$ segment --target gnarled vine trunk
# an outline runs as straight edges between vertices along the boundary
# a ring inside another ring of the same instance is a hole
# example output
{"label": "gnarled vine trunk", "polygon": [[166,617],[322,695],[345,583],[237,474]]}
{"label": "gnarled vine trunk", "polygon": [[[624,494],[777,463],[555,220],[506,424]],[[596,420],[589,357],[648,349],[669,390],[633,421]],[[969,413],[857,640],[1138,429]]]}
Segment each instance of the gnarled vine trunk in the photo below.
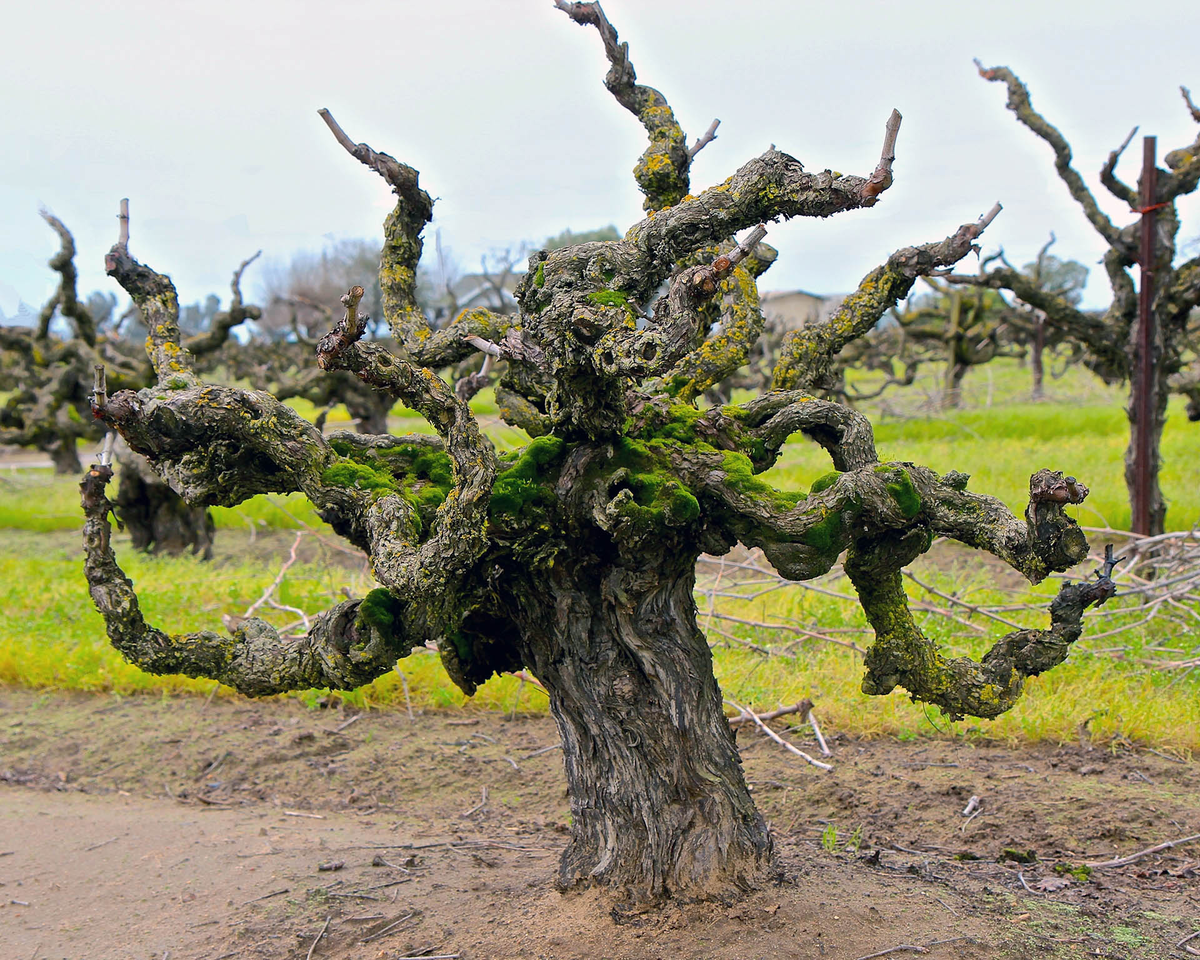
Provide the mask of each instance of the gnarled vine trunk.
{"label": "gnarled vine trunk", "polygon": [[[854,411],[811,395],[832,374],[841,348],[871,330],[917,280],[963,259],[1000,206],[941,241],[895,251],[832,316],[789,337],[773,372],[774,390],[748,403],[698,409],[692,400],[742,367],[763,326],[754,280],[775,253],[762,249],[766,221],[871,207],[891,184],[899,113],[888,118],[880,160],[870,177],[811,171],[774,147],[697,196],[688,184],[691,159],[714,130],[690,149],[661,93],[637,83],[627,50],[597,4],[558,1],[571,18],[599,29],[611,68],[605,84],[645,125],[651,143],[635,171],[650,214],[620,238],[536,253],[517,292],[519,316],[470,309],[434,332],[414,300],[416,271],[433,203],[413,168],[350,138],[325,110],[321,114],[340,145],[392,187],[397,205],[387,220],[380,272],[384,312],[401,352],[366,341],[360,284],[341,298],[346,314],[315,347],[320,370],[344,372],[423,415],[438,436],[325,435],[267,393],[205,384],[180,344],[177,295],[171,280],[130,256],[127,207],[106,265],[146,317],[156,386],[107,394],[100,377],[92,410],[193,504],[234,506],[259,492],[303,493],[334,530],[368,553],[379,587],[313,618],[304,636],[285,636],[259,617],[238,621],[227,636],[205,630],[174,636],[147,622],[111,547],[106,464],[92,468],[82,483],[88,584],[115,648],[147,671],[213,677],[252,697],[322,686],[349,690],[392,671],[398,658],[435,639],[449,676],[468,696],[496,673],[527,667],[545,684],[562,737],[574,825],[559,877],[564,886],[595,881],[641,898],[726,896],[756,884],[771,871],[772,844],[746,786],[693,600],[695,560],[744,543],[792,581],[822,576],[849,550],[849,572],[877,637],[862,690],[883,695],[899,685],[952,715],[997,716],[1018,701],[1024,680],[1060,663],[1080,634],[1083,610],[1112,596],[1111,561],[1096,582],[1063,585],[1050,607],[1050,626],[1006,634],[981,661],[945,657],[911,618],[898,568],[944,536],[991,552],[1035,583],[1084,559],[1088,543],[1065,507],[1084,501],[1086,485],[1049,469],[1034,473],[1024,520],[993,498],[967,491],[968,475],[878,460],[869,421]],[[498,455],[464,398],[480,385],[458,392],[434,371],[461,363],[477,350],[503,363],[496,397],[502,418],[535,438],[519,451]],[[821,445],[834,468],[802,489],[778,490],[761,477],[796,432]]]}
{"label": "gnarled vine trunk", "polygon": [[512,589],[520,595],[518,620],[525,662],[550,693],[550,707],[561,732],[573,821],[572,839],[561,862],[560,883],[566,886],[592,879],[654,898],[679,894],[699,896],[752,887],[766,875],[772,861],[772,844],[765,825],[747,790],[734,737],[724,713],[707,641],[697,625],[693,595],[695,555],[654,556],[648,551],[644,564],[617,563],[557,564],[548,580],[513,581]]}

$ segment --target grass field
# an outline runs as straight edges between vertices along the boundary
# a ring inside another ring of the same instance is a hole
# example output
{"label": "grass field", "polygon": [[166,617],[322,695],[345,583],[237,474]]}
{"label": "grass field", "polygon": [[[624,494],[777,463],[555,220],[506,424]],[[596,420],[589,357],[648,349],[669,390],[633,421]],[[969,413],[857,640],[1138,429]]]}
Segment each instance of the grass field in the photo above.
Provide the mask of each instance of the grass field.
{"label": "grass field", "polygon": [[[1125,738],[1187,753],[1200,749],[1200,670],[1168,668],[1162,664],[1200,657],[1200,616],[1195,603],[1147,622],[1115,601],[1092,624],[1067,664],[1029,683],[1025,699],[1000,720],[952,722],[898,694],[873,699],[860,694],[861,655],[845,643],[865,647],[871,640],[848,584],[835,574],[811,586],[772,583],[758,573],[706,564],[701,567],[698,601],[724,690],[729,697],[765,709],[811,696],[826,732],[912,737],[934,735],[1068,741],[1084,735],[1106,743]],[[1030,472],[1044,465],[1064,470],[1086,482],[1094,493],[1076,514],[1085,526],[1128,526],[1121,464],[1127,434],[1122,391],[1103,387],[1083,370],[1048,384],[1056,402],[1025,403],[1026,372],[1002,360],[967,379],[961,410],[933,413],[921,383],[902,394],[890,394],[869,406],[881,457],[970,472],[972,491],[992,493],[1022,511]],[[148,676],[125,662],[109,647],[82,580],[76,481],[45,472],[0,470],[0,682],[43,687],[158,694],[211,693],[213,682]],[[273,580],[296,532],[303,532],[302,560],[291,568],[273,599],[282,606],[315,614],[345,594],[360,595],[372,585],[360,563],[331,545],[337,540],[300,496],[259,497],[234,509],[217,509],[218,556],[215,562],[139,556],[118,538],[118,550],[150,619],[171,632],[217,626],[223,614],[241,614]],[[1019,609],[1034,600],[1044,604],[1057,588],[1054,581],[1020,593],[997,566],[970,552],[936,549],[912,567],[923,587],[911,587],[926,629],[952,652],[978,655],[1007,628],[996,617],[1031,626],[1046,622],[1045,611]],[[1189,529],[1200,523],[1200,485],[1196,466],[1200,432],[1173,406],[1163,445],[1169,529]],[[414,708],[462,705],[464,697],[446,680],[435,655],[423,651],[400,663]],[[781,488],[804,488],[829,469],[821,450],[796,439],[766,478]],[[507,675],[488,682],[474,703],[494,709],[544,710],[546,697],[535,685]],[[353,703],[405,706],[405,688],[397,672],[345,697]],[[477,407],[499,448],[520,446],[524,434],[500,424],[486,394]],[[398,409],[394,431],[429,431],[423,422]],[[1005,611],[981,617],[961,608],[967,603]],[[267,617],[281,624],[297,619],[295,613],[271,609]],[[314,704],[323,692],[304,694]]]}

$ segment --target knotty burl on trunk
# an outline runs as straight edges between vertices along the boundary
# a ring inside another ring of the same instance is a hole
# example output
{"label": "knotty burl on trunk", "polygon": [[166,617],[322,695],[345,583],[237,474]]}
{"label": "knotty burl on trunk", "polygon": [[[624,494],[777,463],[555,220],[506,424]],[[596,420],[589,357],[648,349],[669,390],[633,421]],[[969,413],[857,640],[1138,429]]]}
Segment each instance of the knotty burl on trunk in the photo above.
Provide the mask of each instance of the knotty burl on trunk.
{"label": "knotty burl on trunk", "polygon": [[[990,551],[1035,581],[1084,559],[1088,545],[1063,508],[1087,495],[1083,484],[1045,469],[1034,475],[1024,520],[993,498],[966,492],[967,478],[906,463],[878,463],[869,422],[849,408],[807,395],[843,344],[869,329],[920,275],[961,260],[994,212],[939,242],[897,251],[829,320],[786,345],[772,392],[748,403],[699,409],[692,400],[743,362],[762,325],[754,279],[775,259],[760,224],[783,217],[822,216],[873,205],[889,184],[898,113],[888,123],[883,156],[871,177],[806,172],[797,160],[773,148],[696,197],[689,192],[690,151],[662,94],[637,84],[627,50],[595,4],[563,4],[572,18],[598,28],[611,64],[607,86],[647,126],[651,144],[635,169],[650,214],[619,239],[535,254],[518,293],[519,315],[466,311],[444,329],[431,331],[412,296],[422,232],[433,208],[413,169],[350,138],[322,111],[339,144],[390,184],[398,201],[388,220],[380,273],[387,319],[402,351],[363,342],[358,286],[344,296],[345,317],[316,348],[320,368],[345,371],[423,414],[438,437],[322,433],[267,393],[209,385],[197,378],[179,342],[171,281],[129,256],[127,219],[106,264],[152,322],[150,352],[160,379],[154,388],[96,396],[96,412],[192,503],[232,505],[258,493],[302,491],[337,532],[369,553],[380,588],[328,610],[302,637],[283,637],[258,618],[244,621],[230,634],[171,635],[148,624],[110,546],[106,465],[93,467],[82,482],[88,583],[115,647],[145,670],[216,678],[251,696],[315,686],[353,688],[387,672],[416,646],[435,642],[449,675],[468,694],[498,671],[527,668],[544,683],[562,736],[573,818],[572,838],[559,870],[562,885],[597,881],[642,897],[725,895],[755,885],[772,870],[772,842],[747,790],[693,599],[694,565],[700,553],[723,554],[737,542],[760,549],[784,576],[801,581],[827,572],[842,554],[876,634],[862,689],[879,695],[900,687],[953,715],[994,716],[1013,706],[1024,678],[1059,664],[1079,634],[1082,609],[1112,592],[1108,579],[1061,588],[1047,629],[1010,633],[980,662],[946,659],[914,623],[901,586],[900,569],[942,535]],[[434,373],[477,350],[487,353],[503,418],[533,437],[516,455],[498,455],[467,407],[478,376],[453,387]],[[834,468],[805,491],[778,491],[760,478],[796,432],[823,446]]]}

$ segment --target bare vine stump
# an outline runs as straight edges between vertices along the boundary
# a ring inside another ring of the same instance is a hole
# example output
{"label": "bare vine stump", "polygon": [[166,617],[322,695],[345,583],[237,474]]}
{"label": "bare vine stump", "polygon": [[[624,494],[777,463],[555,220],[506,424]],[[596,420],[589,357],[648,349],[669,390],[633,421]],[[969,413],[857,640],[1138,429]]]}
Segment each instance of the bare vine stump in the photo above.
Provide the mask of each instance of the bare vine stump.
{"label": "bare vine stump", "polygon": [[56,474],[61,474],[79,475],[83,469],[77,450],[77,444],[74,437],[60,439],[49,446],[46,450],[52,461]]}
{"label": "bare vine stump", "polygon": [[127,450],[118,454],[117,459],[121,468],[116,504],[119,517],[130,533],[134,547],[153,553],[180,554],[190,551],[206,560],[211,559],[215,528],[211,513],[205,506],[191,507],[154,472],[144,457]]}

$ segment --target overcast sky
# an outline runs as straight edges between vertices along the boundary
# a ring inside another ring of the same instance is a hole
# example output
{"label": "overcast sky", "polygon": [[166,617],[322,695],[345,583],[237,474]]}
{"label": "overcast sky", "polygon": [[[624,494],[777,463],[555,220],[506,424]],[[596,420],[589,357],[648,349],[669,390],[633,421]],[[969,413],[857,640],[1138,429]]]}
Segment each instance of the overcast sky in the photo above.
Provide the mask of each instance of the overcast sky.
{"label": "overcast sky", "polygon": [[[602,88],[606,64],[596,31],[576,26],[546,0],[415,2],[411,0],[248,0],[225,2],[40,0],[7,7],[0,76],[6,128],[0,160],[0,309],[12,315],[18,296],[37,307],[56,283],[46,264],[58,241],[37,215],[43,205],[63,219],[77,239],[81,291],[119,289],[103,275],[103,255],[115,239],[118,200],[131,198],[133,255],[172,276],[185,303],[226,290],[231,269],[257,249],[277,263],[336,238],[378,236],[391,202],[383,181],[341,151],[315,112],[327,106],[350,135],[415,166],[432,195],[444,243],[467,270],[487,251],[613,223],[623,230],[641,217],[640,198],[629,171],[645,144],[640,126]],[[1097,184],[1096,170],[1135,124],[1159,137],[1159,156],[1194,139],[1197,130],[1179,95],[1180,83],[1200,90],[1200,2],[1158,0],[1005,0],[988,4],[918,0],[842,0],[836,3],[763,0],[607,0],[605,10],[629,45],[640,80],[662,90],[691,139],[720,117],[720,134],[693,166],[693,188],[717,183],[773,142],[812,168],[870,174],[892,106],[904,113],[894,185],[874,209],[772,226],[768,238],[783,254],[761,286],[843,292],[896,247],[940,239],[999,200],[1006,208],[984,237],[1021,265],[1054,230],[1057,254],[1095,265],[1103,248],[1053,172],[1051,152],[1004,109],[1005,89],[978,78],[971,61],[1009,65],[1029,84],[1035,105],[1071,140],[1080,170],[1119,223],[1131,216]],[[1184,240],[1200,236],[1200,202],[1184,203]],[[1086,302],[1102,307],[1109,292],[1094,268]],[[1139,138],[1118,170],[1133,183],[1140,160]]]}

